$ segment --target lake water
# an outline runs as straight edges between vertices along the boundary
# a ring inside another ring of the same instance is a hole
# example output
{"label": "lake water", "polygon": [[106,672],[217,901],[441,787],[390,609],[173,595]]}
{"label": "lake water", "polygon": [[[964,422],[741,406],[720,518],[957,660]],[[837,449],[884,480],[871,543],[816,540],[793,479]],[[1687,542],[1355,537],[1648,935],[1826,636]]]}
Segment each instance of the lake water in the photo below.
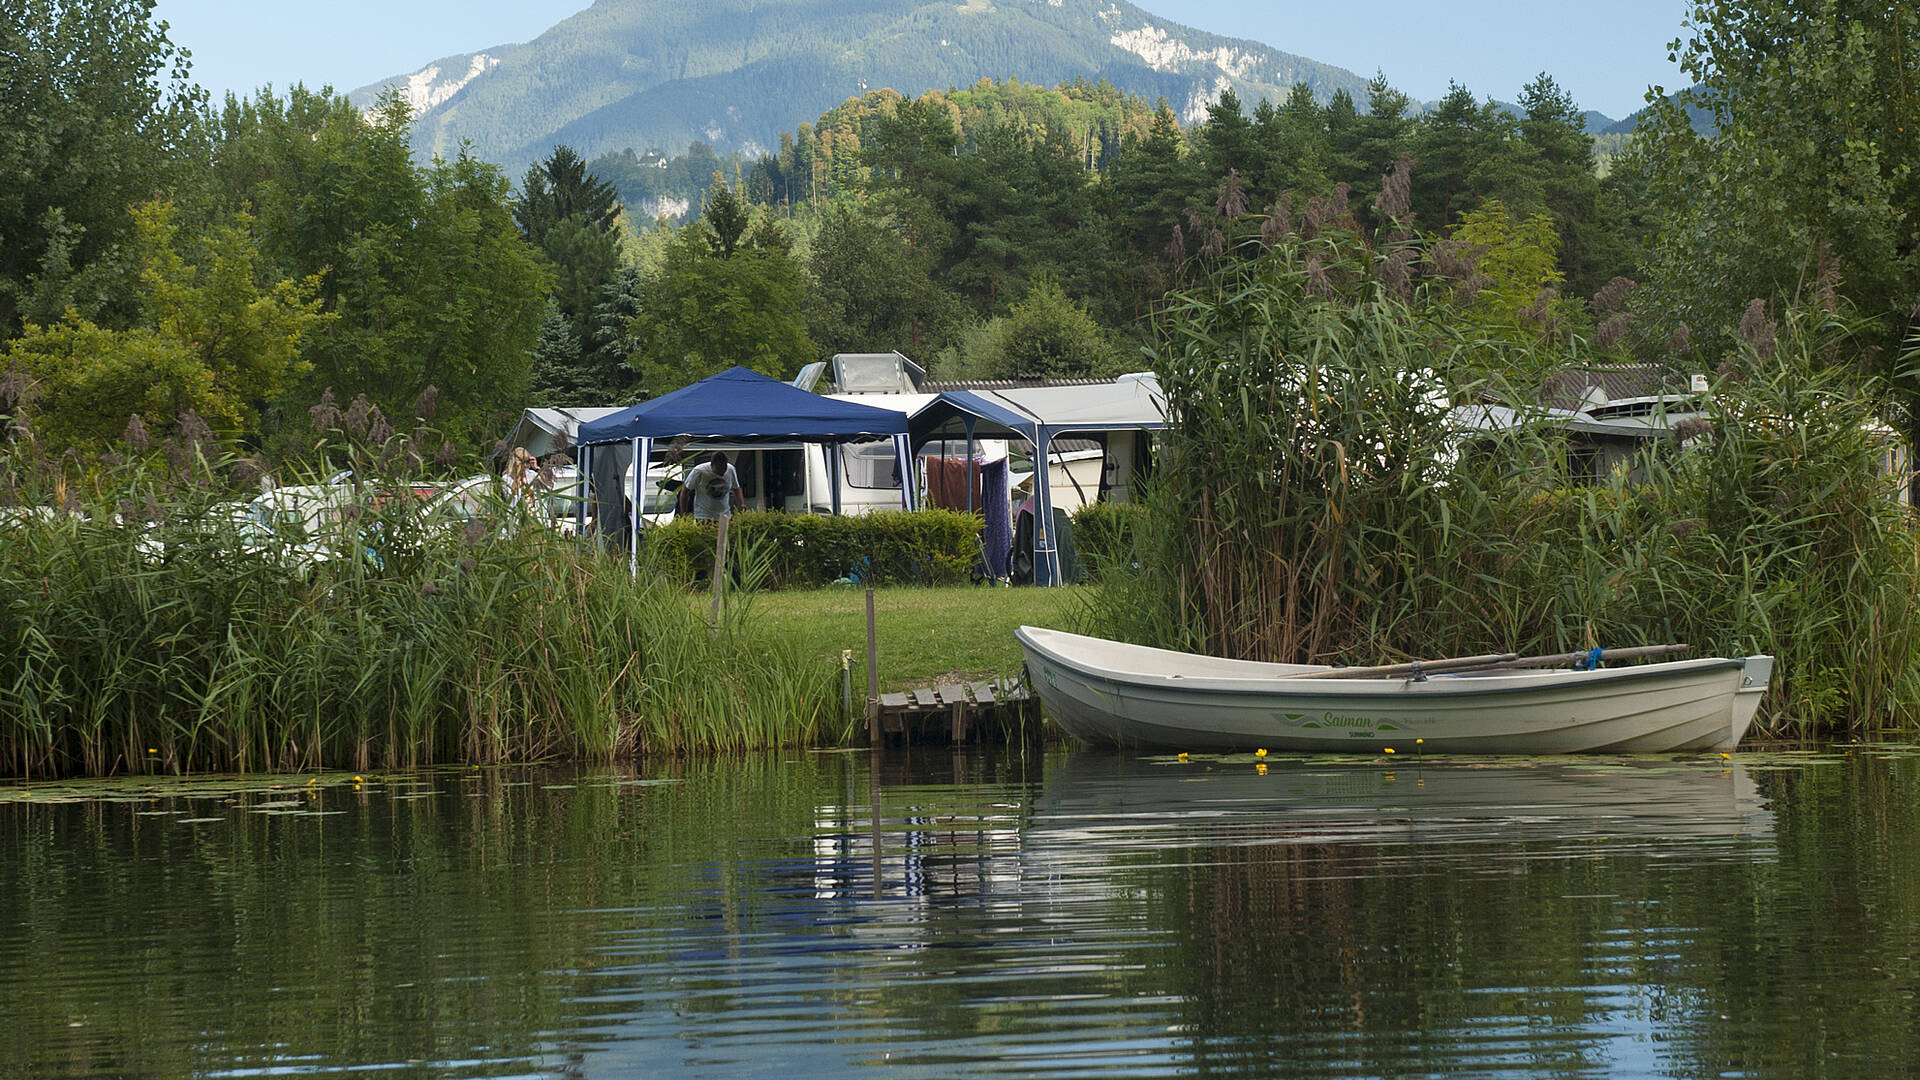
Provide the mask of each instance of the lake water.
{"label": "lake water", "polygon": [[1859,746],[1851,750],[1643,760],[1143,759],[1070,753],[800,753],[673,764],[637,773],[470,769],[404,776],[266,778],[154,788],[139,784],[0,787],[0,1076],[812,1077],[1151,1076],[1911,1076],[1920,1054],[1920,750]]}

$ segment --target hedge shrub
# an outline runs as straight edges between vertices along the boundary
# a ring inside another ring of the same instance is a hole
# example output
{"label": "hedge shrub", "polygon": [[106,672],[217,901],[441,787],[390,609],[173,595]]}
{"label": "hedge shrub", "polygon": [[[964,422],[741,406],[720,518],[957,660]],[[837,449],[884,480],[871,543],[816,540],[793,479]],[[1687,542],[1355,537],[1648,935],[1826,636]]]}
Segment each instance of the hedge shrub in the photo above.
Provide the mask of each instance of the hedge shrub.
{"label": "hedge shrub", "polygon": [[1135,529],[1142,513],[1140,504],[1100,501],[1086,505],[1071,514],[1074,540],[1087,581],[1098,581],[1114,567],[1128,568],[1136,565]]}
{"label": "hedge shrub", "polygon": [[[729,550],[751,559],[766,558],[769,584],[774,588],[819,587],[850,576],[865,585],[954,584],[968,581],[979,555],[980,515],[933,509],[909,512],[886,511],[854,516],[826,516],[757,511],[736,513],[729,528]],[[643,556],[655,572],[670,579],[691,582],[697,575],[712,571],[715,537],[713,527],[685,518],[642,532]]]}

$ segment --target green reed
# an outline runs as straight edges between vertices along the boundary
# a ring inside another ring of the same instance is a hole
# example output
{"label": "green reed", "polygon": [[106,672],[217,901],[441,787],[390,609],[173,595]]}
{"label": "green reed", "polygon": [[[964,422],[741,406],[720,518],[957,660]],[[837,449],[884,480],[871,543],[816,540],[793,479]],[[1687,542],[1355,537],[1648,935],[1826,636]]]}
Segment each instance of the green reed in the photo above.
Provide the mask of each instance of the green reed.
{"label": "green reed", "polygon": [[[1334,234],[1312,242],[1292,238],[1224,266],[1208,284],[1175,297],[1160,318],[1155,366],[1170,411],[1162,464],[1132,531],[1134,573],[1112,572],[1086,619],[1092,629],[1131,640],[1221,655],[1299,662],[1371,663],[1418,657],[1686,642],[1704,654],[1775,653],[1779,662],[1763,721],[1782,734],[1826,735],[1907,725],[1920,696],[1920,555],[1910,518],[1877,462],[1892,446],[1878,387],[1836,367],[1848,329],[1836,320],[1790,319],[1774,348],[1743,347],[1709,395],[1714,422],[1596,485],[1574,482],[1563,434],[1550,425],[1464,436],[1455,404],[1523,398],[1490,375],[1489,357],[1520,348],[1476,338],[1446,306],[1376,284],[1366,250]],[[1549,370],[1553,365],[1535,355],[1511,357],[1513,370]]]}
{"label": "green reed", "polygon": [[28,443],[0,448],[15,504],[0,510],[0,775],[37,776],[153,771],[183,772],[404,767],[567,758],[598,762],[647,755],[836,741],[844,734],[835,668],[757,633],[738,616],[712,628],[679,587],[645,566],[634,576],[625,557],[563,538],[518,503],[489,493],[458,515],[411,481],[361,485],[305,532],[264,533],[237,520],[229,462],[198,449],[172,464],[35,461]]}

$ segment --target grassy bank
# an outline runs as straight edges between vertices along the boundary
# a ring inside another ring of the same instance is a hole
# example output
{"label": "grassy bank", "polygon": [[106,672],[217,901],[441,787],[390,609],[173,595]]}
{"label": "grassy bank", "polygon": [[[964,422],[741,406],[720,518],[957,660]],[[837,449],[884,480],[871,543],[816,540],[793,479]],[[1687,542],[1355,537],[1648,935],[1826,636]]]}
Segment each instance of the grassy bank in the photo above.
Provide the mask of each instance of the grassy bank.
{"label": "grassy bank", "polygon": [[[624,558],[565,538],[499,492],[453,501],[431,481],[287,487],[251,503],[233,461],[196,446],[138,460],[45,460],[21,443],[0,450],[10,505],[0,505],[0,774],[36,778],[122,774],[409,768],[454,762],[607,761],[705,751],[844,744],[863,732],[842,707],[841,652],[852,651],[857,687],[865,687],[865,591],[854,589],[771,590],[778,564],[739,545],[736,575],[759,586],[737,593],[713,627],[706,593],[689,591],[658,545],[643,548],[638,576]],[[884,686],[928,685],[944,674],[983,678],[1018,673],[1022,660],[1011,632],[1022,623],[1061,625],[1085,610],[1081,591],[955,587],[882,587],[875,606]],[[355,475],[382,475],[402,454],[356,447],[344,452]]]}
{"label": "grassy bank", "polygon": [[[1023,661],[1012,631],[1024,623],[1061,628],[1078,615],[1089,597],[1086,586],[1050,589],[956,586],[924,588],[901,587],[876,589],[875,602],[879,677],[883,690],[932,685],[937,676],[956,674],[979,678],[1018,674]],[[832,588],[764,593],[749,599],[743,621],[752,632],[774,638],[803,656],[817,658],[837,670],[842,650],[852,650],[857,687],[865,686],[865,591]]]}
{"label": "grassy bank", "polygon": [[714,631],[681,589],[658,574],[630,575],[626,561],[565,540],[513,503],[495,498],[472,513],[454,513],[403,485],[351,490],[291,532],[260,528],[224,491],[222,470],[194,453],[171,463],[82,468],[74,462],[15,462],[9,480],[48,483],[52,496],[0,515],[0,774],[35,777],[126,773],[401,768],[451,762],[602,761],[695,751],[838,743],[846,734],[838,669],[734,615]]}

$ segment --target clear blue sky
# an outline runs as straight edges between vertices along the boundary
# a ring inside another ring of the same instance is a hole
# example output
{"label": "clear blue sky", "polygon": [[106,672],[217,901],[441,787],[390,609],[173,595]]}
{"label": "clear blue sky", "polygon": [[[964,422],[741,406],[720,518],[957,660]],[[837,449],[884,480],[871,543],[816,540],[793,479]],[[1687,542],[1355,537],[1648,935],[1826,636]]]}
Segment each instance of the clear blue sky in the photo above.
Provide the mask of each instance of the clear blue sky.
{"label": "clear blue sky", "polygon": [[[1666,43],[1679,35],[1685,0],[1630,0],[1574,4],[1559,0],[1371,0],[1365,4],[1307,3],[1300,0],[1146,0],[1141,6],[1172,21],[1265,44],[1370,76],[1377,70],[1419,101],[1441,97],[1452,78],[1479,96],[1511,100],[1521,86],[1545,70],[1584,107],[1620,118],[1638,109],[1650,82],[1674,88],[1680,76],[1666,61]],[[415,69],[442,56],[531,39],[555,22],[585,7],[588,0],[346,0],[322,4],[273,2],[236,8],[234,0],[158,0],[157,15],[172,24],[171,40],[192,52],[196,79],[218,97],[228,91],[247,93],[262,85],[329,84],[342,91]]]}

